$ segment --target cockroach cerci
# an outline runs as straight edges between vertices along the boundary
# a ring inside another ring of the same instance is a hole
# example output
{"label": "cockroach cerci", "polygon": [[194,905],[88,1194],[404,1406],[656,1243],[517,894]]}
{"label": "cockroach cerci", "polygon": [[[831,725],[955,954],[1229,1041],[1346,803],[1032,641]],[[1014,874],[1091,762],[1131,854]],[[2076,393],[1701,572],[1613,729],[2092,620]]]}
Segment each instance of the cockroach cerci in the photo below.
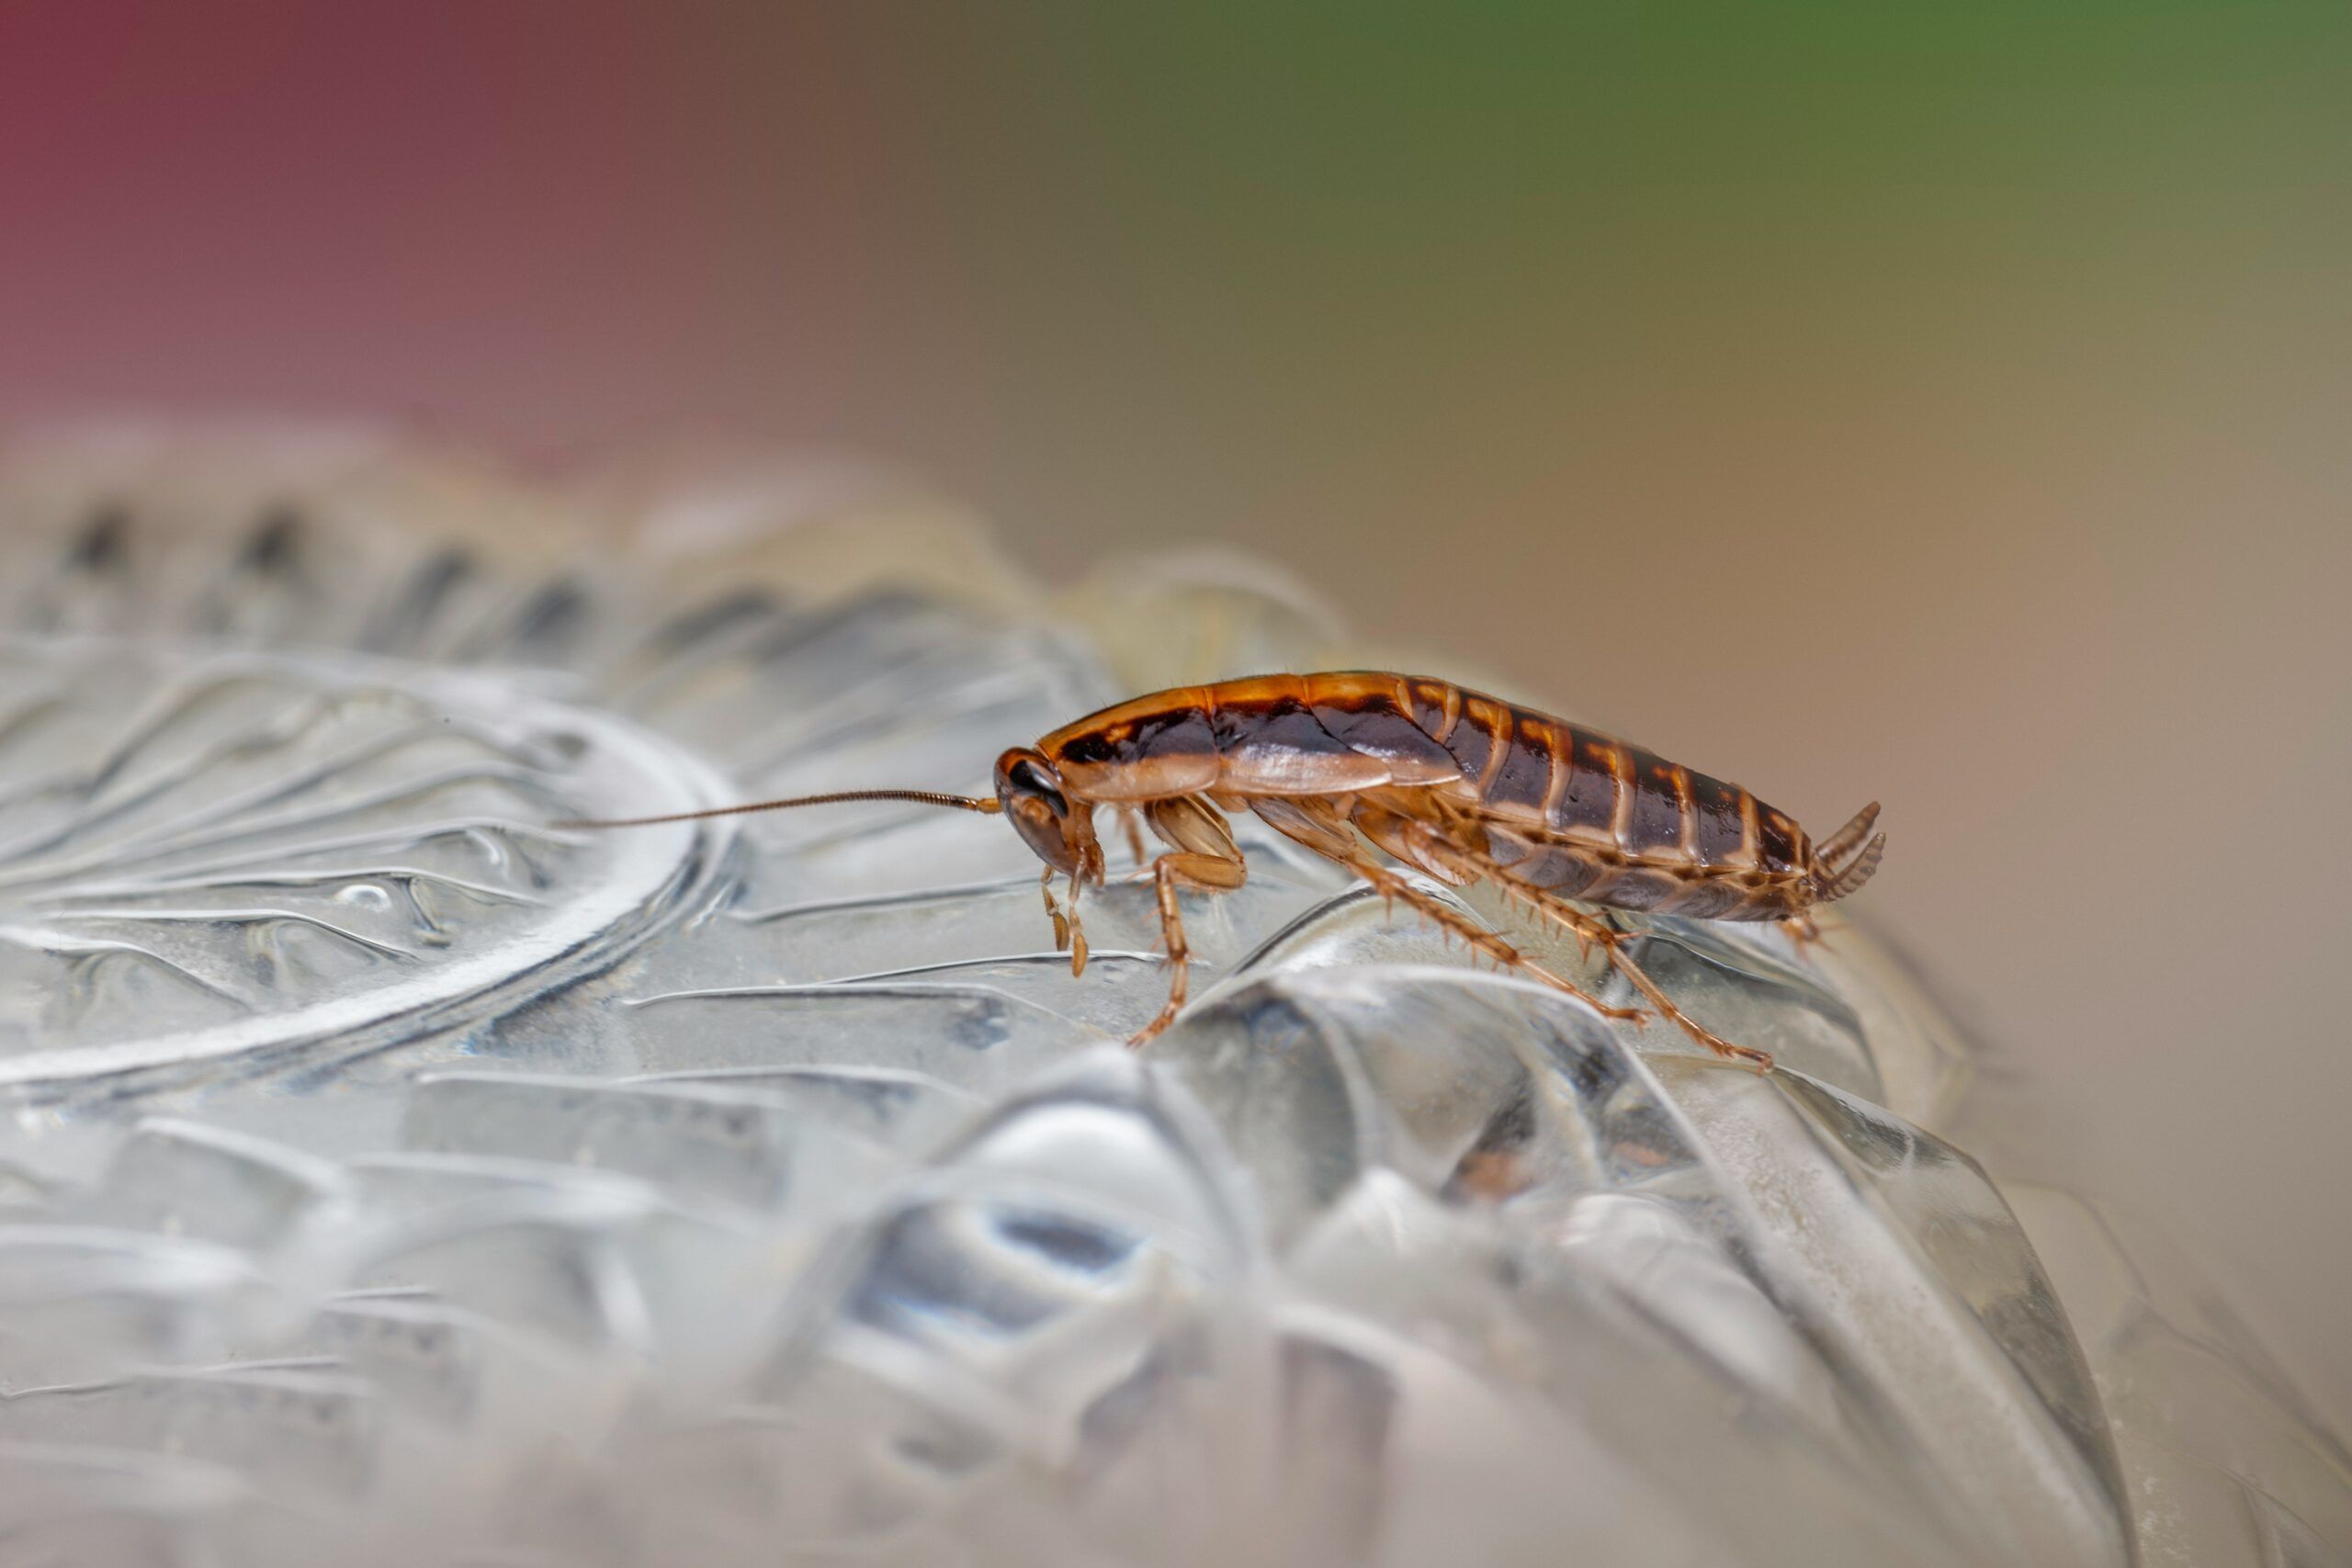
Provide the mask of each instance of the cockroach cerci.
{"label": "cockroach cerci", "polygon": [[[1177,894],[1238,888],[1249,874],[1226,814],[1249,809],[1276,831],[1352,873],[1501,964],[1569,993],[1611,1017],[1645,1021],[1646,1013],[1608,1006],[1406,879],[1366,845],[1449,886],[1484,881],[1574,935],[1588,951],[1595,944],[1648,1002],[1712,1051],[1770,1070],[1770,1055],[1721,1039],[1684,1013],[1624,950],[1624,935],[1577,904],[1720,920],[1780,920],[1810,936],[1810,908],[1853,894],[1873,874],[1884,848],[1874,802],[1820,844],[1755,795],[1577,725],[1434,680],[1380,671],[1250,677],[1149,694],[1087,716],[998,759],[993,798],[908,790],[860,790],[762,802],[661,817],[563,824],[574,828],[616,828],[857,800],[907,800],[1005,817],[1045,864],[1046,907],[1076,975],[1087,959],[1077,911],[1080,890],[1106,877],[1093,815],[1102,806],[1142,819],[1167,849],[1150,864],[1171,979],[1166,1005],[1130,1042],[1139,1045],[1164,1031],[1186,1002],[1190,964]],[[1067,879],[1067,897],[1055,901],[1055,877]]]}

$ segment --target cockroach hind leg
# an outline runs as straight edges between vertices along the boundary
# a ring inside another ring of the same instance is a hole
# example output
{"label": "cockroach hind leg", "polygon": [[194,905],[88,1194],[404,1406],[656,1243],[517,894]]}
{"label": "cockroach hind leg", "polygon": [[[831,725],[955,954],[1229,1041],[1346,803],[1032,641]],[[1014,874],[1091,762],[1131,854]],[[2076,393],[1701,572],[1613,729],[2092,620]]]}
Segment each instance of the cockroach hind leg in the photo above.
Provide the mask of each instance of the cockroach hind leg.
{"label": "cockroach hind leg", "polygon": [[1652,1021],[1652,1013],[1638,1008],[1623,1008],[1604,1002],[1596,996],[1530,961],[1522,959],[1517,967],[1547,985],[1577,998],[1607,1019],[1645,1026]]}
{"label": "cockroach hind leg", "polygon": [[1760,1075],[1770,1074],[1775,1066],[1774,1057],[1769,1053],[1726,1041],[1684,1012],[1617,942],[1609,943],[1610,961],[1657,1009],[1692,1039],[1723,1058],[1742,1062],[1753,1067]]}
{"label": "cockroach hind leg", "polygon": [[1553,897],[1539,896],[1539,908],[1544,916],[1605,951],[1611,963],[1652,1006],[1695,1041],[1725,1059],[1746,1062],[1760,1074],[1771,1072],[1775,1059],[1768,1053],[1734,1043],[1719,1037],[1683,1011],[1625,950],[1626,935],[1598,919]]}
{"label": "cockroach hind leg", "polygon": [[1377,863],[1362,857],[1345,863],[1387,897],[1403,902],[1438,928],[1444,938],[1464,941],[1476,954],[1485,956],[1505,971],[1527,975],[1587,1004],[1607,1018],[1629,1021],[1645,1021],[1647,1015],[1637,1010],[1612,1007],[1579,987],[1535,963],[1493,931],[1468,920],[1443,902],[1419,891]]}

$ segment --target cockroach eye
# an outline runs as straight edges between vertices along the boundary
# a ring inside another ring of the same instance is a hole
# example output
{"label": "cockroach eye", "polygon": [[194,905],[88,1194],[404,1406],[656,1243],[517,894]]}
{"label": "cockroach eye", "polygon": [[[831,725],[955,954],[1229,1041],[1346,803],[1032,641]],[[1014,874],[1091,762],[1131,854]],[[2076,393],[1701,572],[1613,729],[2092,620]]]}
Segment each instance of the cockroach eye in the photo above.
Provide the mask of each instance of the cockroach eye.
{"label": "cockroach eye", "polygon": [[1023,760],[1015,763],[1008,773],[1008,779],[1015,792],[1023,795],[1042,800],[1057,818],[1069,813],[1069,803],[1052,779],[1031,761]]}

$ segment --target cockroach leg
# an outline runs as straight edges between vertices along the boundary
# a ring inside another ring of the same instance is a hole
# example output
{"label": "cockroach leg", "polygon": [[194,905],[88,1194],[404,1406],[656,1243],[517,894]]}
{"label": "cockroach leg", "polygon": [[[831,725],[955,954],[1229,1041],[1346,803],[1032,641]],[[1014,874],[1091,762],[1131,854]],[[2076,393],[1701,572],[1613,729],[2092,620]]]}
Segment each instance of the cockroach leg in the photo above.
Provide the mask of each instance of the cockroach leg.
{"label": "cockroach leg", "polygon": [[1056,952],[1068,952],[1071,954],[1073,977],[1082,976],[1088,960],[1089,949],[1076,908],[1079,884],[1073,879],[1067,903],[1057,903],[1051,888],[1056,871],[1048,865],[1042,880],[1043,899],[1055,931]]}
{"label": "cockroach leg", "polygon": [[1070,938],[1071,971],[1074,978],[1083,975],[1089,957],[1089,947],[1078,912],[1078,907],[1082,882],[1075,874],[1069,882],[1067,896],[1063,907],[1063,916],[1067,921]]}
{"label": "cockroach leg", "polygon": [[1387,899],[1402,902],[1448,933],[1462,938],[1476,951],[1506,968],[1524,973],[1582,1001],[1607,1018],[1640,1022],[1647,1017],[1637,1010],[1615,1008],[1527,957],[1498,935],[1464,917],[1437,898],[1425,894],[1379,863],[1360,855],[1341,863],[1369,883]]}
{"label": "cockroach leg", "polygon": [[1117,816],[1133,860],[1139,866],[1148,863],[1148,852],[1142,829],[1140,814],[1132,807],[1123,806],[1117,808]]}
{"label": "cockroach leg", "polygon": [[1623,949],[1628,936],[1599,919],[1559,900],[1538,895],[1535,905],[1544,916],[1576,933],[1580,941],[1602,947],[1612,965],[1660,1012],[1696,1041],[1724,1057],[1749,1063],[1759,1074],[1771,1072],[1775,1061],[1770,1054],[1726,1041],[1689,1017]]}
{"label": "cockroach leg", "polygon": [[[1460,874],[1477,876],[1522,899],[1537,913],[1569,931],[1578,942],[1580,953],[1589,954],[1595,945],[1605,951],[1611,962],[1655,1008],[1699,1043],[1727,1058],[1748,1062],[1760,1072],[1770,1071],[1774,1062],[1770,1054],[1724,1041],[1686,1014],[1623,950],[1624,935],[1600,919],[1510,876],[1509,873],[1448,840],[1435,830],[1401,818],[1396,826],[1419,852],[1419,856],[1448,863]],[[1523,966],[1587,1000],[1608,1016],[1646,1021],[1638,1010],[1609,1008],[1532,964]]]}
{"label": "cockroach leg", "polygon": [[1827,947],[1827,942],[1811,913],[1804,913],[1776,922],[1800,955],[1807,954],[1815,946]]}
{"label": "cockroach leg", "polygon": [[[1363,853],[1339,802],[1317,797],[1279,797],[1253,802],[1253,809],[1266,823],[1306,848],[1343,866],[1371,883],[1388,907],[1401,899],[1448,934],[1460,937],[1504,967],[1524,971],[1613,1017],[1640,1018],[1638,1011],[1609,1008],[1588,993],[1547,971],[1485,928],[1464,920],[1444,903],[1420,895],[1407,882]],[[1491,874],[1491,869],[1444,840],[1439,829],[1367,802],[1356,809],[1353,820],[1374,842],[1408,864],[1447,885],[1458,885]]]}
{"label": "cockroach leg", "polygon": [[1052,882],[1057,872],[1049,865],[1045,868],[1041,885],[1044,905],[1054,928],[1056,951],[1059,953],[1069,951],[1070,938],[1069,925],[1053,896]]}
{"label": "cockroach leg", "polygon": [[1329,798],[1272,796],[1255,798],[1249,804],[1252,812],[1270,827],[1312,852],[1343,864],[1359,852],[1357,839],[1340,803]]}
{"label": "cockroach leg", "polygon": [[1240,858],[1176,851],[1160,856],[1153,864],[1154,882],[1167,958],[1170,970],[1170,994],[1159,1012],[1127,1042],[1131,1047],[1140,1047],[1164,1031],[1180,1012],[1188,997],[1190,956],[1177,898],[1180,886],[1210,892],[1227,891],[1241,886],[1247,879],[1247,866]]}

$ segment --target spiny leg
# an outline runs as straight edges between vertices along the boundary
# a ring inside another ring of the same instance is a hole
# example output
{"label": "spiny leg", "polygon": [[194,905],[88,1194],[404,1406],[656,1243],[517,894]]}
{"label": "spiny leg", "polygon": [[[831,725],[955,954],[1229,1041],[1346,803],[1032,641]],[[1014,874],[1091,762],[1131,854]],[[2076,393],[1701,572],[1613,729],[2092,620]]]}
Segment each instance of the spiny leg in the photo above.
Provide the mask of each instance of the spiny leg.
{"label": "spiny leg", "polygon": [[[1750,1062],[1760,1072],[1770,1072],[1774,1062],[1770,1054],[1723,1040],[1685,1013],[1623,948],[1625,936],[1601,920],[1518,878],[1413,819],[1391,814],[1385,823],[1408,837],[1420,856],[1444,863],[1460,874],[1487,880],[1575,935],[1584,952],[1600,945],[1612,964],[1657,1009],[1695,1040],[1724,1057]],[[1624,1010],[1602,1010],[1613,1016],[1628,1016]]]}
{"label": "spiny leg", "polygon": [[1686,1014],[1623,949],[1627,936],[1596,918],[1537,890],[1532,903],[1543,915],[1571,931],[1583,944],[1601,946],[1612,965],[1664,1015],[1697,1042],[1723,1056],[1751,1063],[1760,1074],[1771,1072],[1775,1061],[1770,1053],[1727,1042]]}
{"label": "spiny leg", "polygon": [[1240,860],[1210,854],[1176,852],[1161,855],[1153,864],[1154,883],[1170,977],[1170,994],[1159,1012],[1127,1042],[1131,1047],[1140,1047],[1170,1025],[1187,999],[1189,986],[1189,949],[1183,930],[1178,900],[1179,886],[1204,891],[1227,891],[1244,885],[1247,869]]}
{"label": "spiny leg", "polygon": [[[1442,901],[1425,895],[1363,852],[1341,802],[1323,797],[1291,797],[1253,803],[1253,810],[1273,829],[1368,881],[1388,900],[1401,899],[1444,931],[1456,935],[1504,967],[1524,972],[1587,1003],[1606,1016],[1637,1021],[1645,1016],[1636,1010],[1614,1008],[1529,959],[1495,933],[1464,918]],[[1483,862],[1464,866],[1465,854],[1450,845],[1448,858],[1419,852],[1421,839],[1440,839],[1438,829],[1368,801],[1353,810],[1353,823],[1398,858],[1445,883],[1476,880],[1492,872]]]}
{"label": "spiny leg", "polygon": [[1614,1007],[1530,959],[1498,935],[1458,913],[1441,900],[1421,891],[1385,866],[1361,854],[1342,863],[1388,898],[1401,901],[1445,931],[1464,940],[1476,950],[1509,969],[1523,972],[1586,1003],[1606,1017],[1637,1022],[1646,1019],[1639,1010]]}

